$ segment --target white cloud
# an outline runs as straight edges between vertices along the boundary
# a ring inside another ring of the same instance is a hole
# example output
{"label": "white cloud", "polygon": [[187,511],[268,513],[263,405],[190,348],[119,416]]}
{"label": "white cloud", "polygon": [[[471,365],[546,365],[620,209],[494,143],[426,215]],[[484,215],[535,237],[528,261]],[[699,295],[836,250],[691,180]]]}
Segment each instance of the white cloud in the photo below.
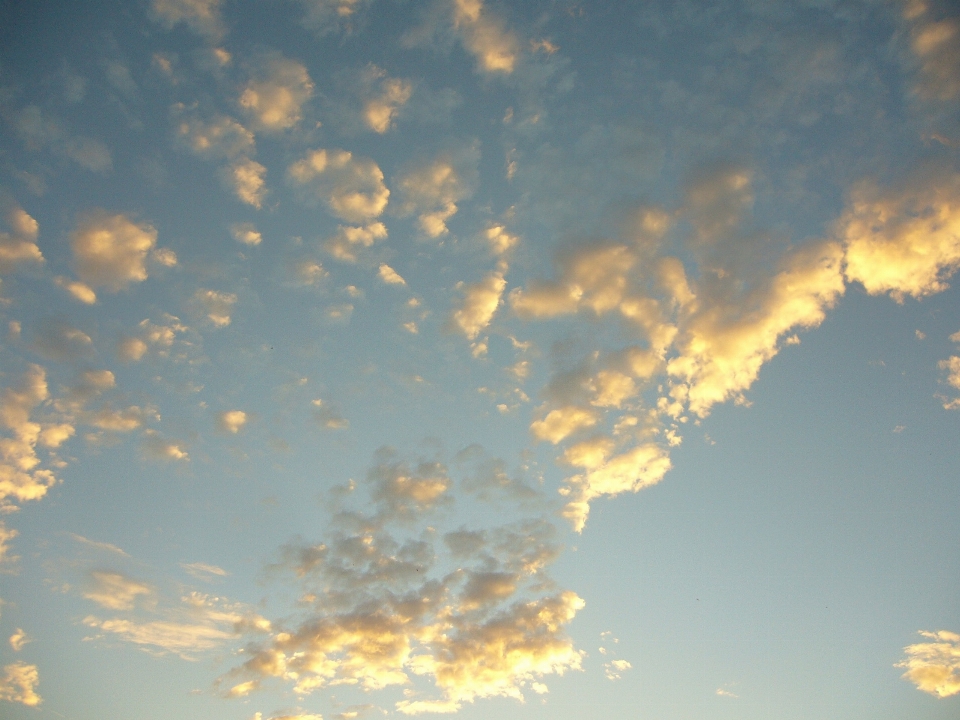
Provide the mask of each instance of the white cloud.
{"label": "white cloud", "polygon": [[485,72],[510,74],[514,70],[520,51],[519,42],[515,35],[506,29],[502,20],[491,14],[484,6],[482,0],[451,0],[454,28],[461,40],[465,49],[477,59],[479,67]]}
{"label": "white cloud", "polygon": [[[951,356],[945,360],[941,360],[937,366],[942,370],[947,371],[948,375],[945,381],[953,388],[960,390],[960,357],[956,356]],[[960,409],[960,397],[953,399],[944,399],[943,405],[945,409]]]}
{"label": "white cloud", "polygon": [[37,706],[42,702],[42,698],[37,694],[36,689],[39,683],[39,674],[37,666],[21,662],[16,662],[3,667],[3,675],[0,679],[0,700],[19,703],[31,707]]}
{"label": "white cloud", "polygon": [[155,593],[149,585],[133,579],[119,572],[111,571],[93,571],[90,575],[89,588],[83,593],[84,597],[108,609],[121,610],[131,610],[141,596],[146,600],[151,600]]}
{"label": "white cloud", "polygon": [[262,241],[262,235],[256,228],[253,223],[246,222],[244,223],[235,223],[231,225],[230,230],[232,236],[235,241],[250,246],[254,246],[259,245]]}
{"label": "white cloud", "polygon": [[495,255],[504,255],[518,243],[519,239],[517,236],[509,234],[503,225],[496,225],[487,229],[484,234],[490,245],[491,249]]}
{"label": "white cloud", "polygon": [[10,541],[19,535],[19,531],[7,527],[4,521],[0,520],[0,571],[6,565],[11,565],[15,563],[19,560],[19,556],[16,556],[11,553],[11,548]]}
{"label": "white cloud", "polygon": [[33,640],[20,628],[17,628],[13,635],[10,636],[9,643],[14,652],[20,652],[24,646]]}
{"label": "white cloud", "polygon": [[365,223],[381,215],[388,202],[390,192],[383,183],[383,173],[374,161],[367,158],[354,157],[349,151],[320,149],[308,153],[304,158],[291,165],[288,170],[288,176],[294,184],[302,187],[311,196],[323,201],[334,215],[348,222]]}
{"label": "white cloud", "polygon": [[489,274],[480,282],[466,286],[463,290],[464,296],[461,306],[454,311],[450,319],[451,325],[460,330],[470,341],[475,340],[480,333],[488,326],[500,304],[506,282],[502,268]]}
{"label": "white cloud", "polygon": [[292,128],[301,120],[303,106],[313,94],[313,84],[305,67],[300,63],[274,54],[262,59],[253,73],[254,77],[247,83],[238,100],[240,106],[247,114],[256,130],[275,133]]}
{"label": "white cloud", "polygon": [[[45,370],[37,365],[30,365],[23,375],[18,386],[6,388],[0,398],[0,425],[13,436],[0,436],[0,508],[7,510],[14,508],[13,502],[22,502],[41,499],[57,481],[52,472],[41,467],[41,461],[36,452],[37,444],[43,444],[43,425],[30,419],[32,411],[49,397]],[[6,531],[6,539],[14,537]]]}
{"label": "white cloud", "polygon": [[599,420],[598,414],[592,410],[575,406],[566,406],[549,411],[543,419],[535,421],[531,424],[530,429],[535,438],[557,444],[569,436],[583,429],[594,426]]}
{"label": "white cloud", "polygon": [[398,185],[403,202],[401,208],[402,213],[417,213],[420,227],[427,237],[435,238],[449,233],[446,221],[458,211],[457,202],[472,195],[477,173],[477,164],[479,160],[479,147],[475,144],[439,156],[431,161],[409,171],[400,178]]}
{"label": "white cloud", "polygon": [[181,563],[181,567],[185,569],[191,576],[201,580],[207,581],[214,577],[224,577],[230,574],[227,571],[217,566],[200,562],[193,563]]}
{"label": "white cloud", "polygon": [[0,231],[0,274],[12,273],[20,264],[40,264],[44,263],[44,258],[36,242],[39,229],[38,223],[20,207],[14,206],[7,212],[6,221],[12,232],[6,232]]}
{"label": "white cloud", "polygon": [[215,40],[223,35],[223,24],[220,15],[220,0],[152,0],[152,10],[157,19],[169,28],[171,28],[181,22],[187,24],[194,32]]}
{"label": "white cloud", "polygon": [[960,21],[955,17],[936,19],[931,17],[925,4],[911,3],[905,7],[905,15],[913,21],[910,33],[911,49],[919,62],[918,75],[915,91],[922,98],[943,101],[950,101],[960,96]]}
{"label": "white cloud", "polygon": [[363,73],[359,83],[364,86],[363,99],[362,118],[367,127],[380,134],[384,134],[391,129],[399,111],[409,100],[413,91],[413,86],[409,81],[388,77],[384,70],[371,64]]}
{"label": "white cloud", "polygon": [[322,34],[336,29],[347,23],[362,6],[369,4],[370,0],[299,0],[304,9],[303,25],[309,29],[314,30]]}
{"label": "white cloud", "polygon": [[386,264],[380,264],[378,271],[378,276],[385,284],[402,285],[406,285],[406,281],[392,268]]}
{"label": "white cloud", "polygon": [[147,223],[137,224],[122,214],[110,214],[102,210],[96,210],[81,219],[71,236],[71,247],[73,252],[75,269],[82,281],[93,287],[102,287],[111,292],[117,292],[147,278],[146,258],[156,244],[157,230]]}
{"label": "white cloud", "polygon": [[189,328],[183,325],[177,317],[170,315],[166,315],[163,320],[164,324],[156,324],[147,319],[140,322],[138,326],[137,336],[122,337],[117,346],[117,352],[121,359],[130,362],[140,361],[151,349],[158,355],[162,357],[168,357],[178,335],[187,332]]}
{"label": "white cloud", "polygon": [[200,288],[196,291],[192,300],[198,305],[209,320],[217,327],[227,327],[231,322],[232,310],[238,299],[235,294]]}
{"label": "white cloud", "polygon": [[250,158],[243,158],[224,168],[222,174],[224,181],[235,193],[239,200],[260,210],[266,193],[265,181],[266,167]]}
{"label": "white cloud", "polygon": [[189,453],[179,444],[165,439],[153,431],[147,430],[145,434],[143,445],[144,452],[149,457],[157,460],[166,461],[189,461]]}
{"label": "white cloud", "polygon": [[907,657],[896,666],[907,670],[902,677],[915,684],[918,690],[943,698],[960,693],[960,634],[942,630],[935,632],[920,631],[920,635],[931,641],[910,645],[903,649]]}
{"label": "white cloud", "polygon": [[334,257],[345,262],[356,262],[360,250],[371,247],[374,243],[387,238],[388,233],[385,225],[379,221],[363,226],[356,227],[348,226],[339,226],[337,234],[324,241],[324,248]]}
{"label": "white cloud", "polygon": [[900,188],[882,189],[872,182],[863,182],[856,187],[844,212],[837,224],[837,235],[845,244],[845,271],[847,280],[861,282],[869,294],[888,293],[900,303],[906,296],[921,297],[942,291],[948,287],[946,281],[960,266],[960,175],[929,167],[915,174]]}
{"label": "white cloud", "polygon": [[[201,157],[211,159],[231,159],[252,154],[255,149],[254,134],[230,117],[219,115],[208,121],[195,117],[186,117],[177,124],[177,135],[181,142],[195,154]],[[183,112],[183,106],[179,105],[174,107],[174,112]]]}
{"label": "white cloud", "polygon": [[87,284],[77,281],[73,281],[63,276],[59,276],[54,279],[55,284],[63,289],[79,302],[90,305],[95,304],[97,300],[96,292]]}
{"label": "white cloud", "polygon": [[218,424],[221,430],[234,434],[238,433],[247,422],[247,414],[241,410],[232,410],[223,412],[218,417]]}

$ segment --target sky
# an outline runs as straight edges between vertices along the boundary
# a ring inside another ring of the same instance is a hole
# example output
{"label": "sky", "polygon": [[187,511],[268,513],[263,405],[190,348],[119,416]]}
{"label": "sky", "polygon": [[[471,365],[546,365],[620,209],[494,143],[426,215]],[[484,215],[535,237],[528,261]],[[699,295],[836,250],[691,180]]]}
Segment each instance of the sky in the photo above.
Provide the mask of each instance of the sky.
{"label": "sky", "polygon": [[10,719],[340,720],[411,717],[697,720],[945,720],[960,717],[960,122],[960,13],[947,0],[593,0],[159,0],[1,1],[0,29],[0,715]]}

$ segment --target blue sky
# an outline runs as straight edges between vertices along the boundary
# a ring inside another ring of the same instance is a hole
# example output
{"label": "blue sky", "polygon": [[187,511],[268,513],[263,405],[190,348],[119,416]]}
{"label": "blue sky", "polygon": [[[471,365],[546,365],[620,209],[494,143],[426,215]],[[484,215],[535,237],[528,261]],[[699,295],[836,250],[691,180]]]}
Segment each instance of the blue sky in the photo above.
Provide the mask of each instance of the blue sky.
{"label": "blue sky", "polygon": [[955,718],[960,706],[960,485],[960,300],[953,284],[960,261],[960,21],[950,2],[484,2],[480,0],[145,0],[136,2],[4,3],[0,8],[0,694],[4,717],[302,720],[449,715],[515,718]]}

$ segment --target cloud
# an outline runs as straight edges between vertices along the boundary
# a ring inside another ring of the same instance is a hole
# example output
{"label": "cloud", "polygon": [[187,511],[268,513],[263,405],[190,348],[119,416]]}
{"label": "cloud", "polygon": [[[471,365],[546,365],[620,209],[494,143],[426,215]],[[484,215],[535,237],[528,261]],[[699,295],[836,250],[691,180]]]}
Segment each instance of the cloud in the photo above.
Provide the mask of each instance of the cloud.
{"label": "cloud", "polygon": [[213,577],[224,577],[230,574],[227,571],[217,566],[199,562],[193,563],[181,563],[181,567],[185,569],[191,576],[201,580],[208,581]]}
{"label": "cloud", "polygon": [[862,182],[854,189],[847,207],[837,223],[837,235],[845,244],[845,271],[848,281],[861,282],[869,294],[888,293],[900,303],[907,295],[919,298],[945,290],[948,286],[946,281],[960,266],[960,175],[928,166],[916,173],[899,188],[882,189],[871,181]]}
{"label": "cloud", "polygon": [[227,186],[233,189],[239,200],[260,210],[266,193],[265,181],[266,167],[250,158],[243,158],[224,168],[222,172],[222,177]]}
{"label": "cloud", "polygon": [[474,144],[441,155],[426,163],[409,171],[400,178],[398,185],[402,200],[401,210],[404,214],[417,213],[420,228],[427,237],[435,238],[449,233],[445,222],[458,211],[457,202],[471,196],[477,175],[477,164],[479,160],[479,147]]}
{"label": "cloud", "polygon": [[33,410],[49,397],[45,371],[41,366],[31,364],[23,374],[18,385],[14,387],[7,387],[0,398],[0,426],[13,435],[0,437],[0,507],[7,511],[16,507],[11,502],[22,502],[41,499],[57,481],[53,473],[41,467],[41,461],[36,452],[37,444],[44,444],[43,425],[30,419]]}
{"label": "cloud", "polygon": [[782,270],[732,307],[721,302],[706,304],[682,327],[676,341],[680,354],[668,362],[667,369],[675,384],[671,395],[679,401],[685,401],[690,411],[700,417],[707,415],[714,404],[738,397],[754,382],[763,364],[778,353],[780,339],[798,327],[811,328],[821,324],[827,310],[833,306],[845,290],[841,271],[842,249],[835,243],[826,242],[803,247],[787,255],[781,263]]}
{"label": "cloud", "polygon": [[331,405],[318,398],[312,401],[312,405],[317,409],[314,412],[314,418],[323,428],[331,430],[339,430],[349,427],[349,421],[342,414],[339,408]]}
{"label": "cloud", "polygon": [[909,3],[905,9],[905,15],[913,21],[910,31],[910,41],[911,49],[919,63],[918,74],[915,91],[921,98],[943,101],[949,101],[960,96],[960,20],[955,17],[936,19],[931,16],[925,3]]}
{"label": "cloud", "polygon": [[27,146],[34,149],[46,148],[55,155],[68,158],[90,171],[103,173],[108,171],[113,167],[109,149],[100,141],[81,136],[72,136],[58,120],[44,115],[36,105],[29,105],[18,112],[13,119],[13,124],[18,134]]}
{"label": "cloud", "polygon": [[89,589],[82,593],[84,597],[95,602],[105,608],[117,610],[131,610],[141,595],[148,600],[153,599],[155,592],[151,586],[131,578],[119,572],[109,571],[93,571],[90,575]]}
{"label": "cloud", "polygon": [[6,221],[12,232],[0,231],[0,275],[14,272],[20,264],[40,264],[44,263],[44,258],[36,242],[39,229],[38,223],[19,206],[14,206],[7,212]]}
{"label": "cloud", "polygon": [[902,677],[911,682],[921,691],[943,698],[960,693],[960,635],[942,630],[935,632],[920,631],[920,635],[932,641],[910,645],[904,648],[906,658],[895,666],[907,669]]}
{"label": "cloud", "polygon": [[26,633],[21,628],[17,628],[14,634],[10,636],[9,643],[14,652],[19,652],[28,643],[32,641],[32,638],[28,637]]}
{"label": "cloud", "polygon": [[31,707],[37,706],[42,702],[42,698],[37,694],[36,689],[39,683],[39,674],[37,666],[19,661],[8,665],[3,668],[3,675],[0,679],[0,700],[19,703]]}
{"label": "cloud", "polygon": [[217,40],[223,35],[224,31],[222,19],[220,15],[220,0],[152,0],[151,8],[155,17],[169,29],[182,22],[195,32],[212,40]]}
{"label": "cloud", "polygon": [[305,67],[298,62],[273,54],[262,58],[253,72],[253,78],[247,83],[238,100],[240,106],[250,119],[255,130],[271,133],[281,132],[296,125],[302,119],[302,107],[312,96],[314,86]]}
{"label": "cloud", "polygon": [[95,304],[97,300],[96,292],[89,286],[84,283],[77,281],[73,281],[63,276],[59,276],[54,279],[55,284],[63,289],[79,302],[90,305]]}
{"label": "cloud", "polygon": [[575,406],[566,406],[549,411],[543,419],[534,421],[529,428],[536,439],[549,441],[553,444],[557,444],[569,436],[581,430],[594,426],[599,420],[598,414],[592,410]]}
{"label": "cloud", "polygon": [[308,196],[323,201],[335,216],[352,223],[365,223],[379,216],[387,205],[390,193],[383,182],[383,173],[374,161],[367,158],[354,157],[349,151],[320,149],[308,153],[305,157],[291,165],[288,170],[288,177],[293,184],[302,188]]}
{"label": "cloud", "polygon": [[192,300],[198,305],[209,320],[217,327],[225,327],[230,325],[232,310],[238,299],[235,294],[200,288],[196,291]]}
{"label": "cloud", "polygon": [[[947,371],[948,375],[946,379],[947,384],[960,391],[960,357],[956,356],[951,356],[945,360],[938,361],[939,369]],[[956,398],[952,399],[944,398],[943,405],[945,409],[960,409],[960,398]]]}
{"label": "cloud", "polygon": [[409,100],[413,91],[413,86],[409,81],[388,77],[384,70],[374,65],[369,65],[361,75],[360,82],[364,89],[363,97],[362,119],[368,128],[382,135],[391,129],[399,111]]}
{"label": "cloud", "polygon": [[231,234],[235,241],[250,246],[254,246],[259,245],[262,241],[262,235],[256,228],[253,223],[235,223],[231,225],[230,230]]}
{"label": "cloud", "polygon": [[288,572],[303,585],[302,618],[277,627],[268,640],[247,646],[245,662],[219,680],[228,696],[247,696],[273,679],[290,682],[298,696],[339,684],[352,684],[366,690],[409,685],[414,677],[431,678],[439,693],[428,694],[411,688],[395,707],[401,714],[454,710],[479,698],[500,696],[522,700],[524,690],[545,691],[540,678],[580,668],[582,656],[564,631],[584,602],[572,592],[557,590],[545,570],[560,554],[553,525],[542,519],[528,519],[481,530],[464,528],[439,535],[433,527],[456,508],[447,467],[437,459],[408,460],[389,448],[379,450],[363,484],[350,483],[335,489],[330,506],[333,513],[324,542],[310,543],[297,539],[281,548],[279,561],[268,569],[271,575]]}
{"label": "cloud", "polygon": [[467,286],[463,288],[464,297],[461,305],[452,314],[449,321],[450,326],[456,328],[472,341],[489,325],[500,304],[502,295],[506,284],[504,273],[505,268],[501,268],[489,274],[482,281]]}
{"label": "cloud", "polygon": [[165,439],[154,431],[149,430],[145,432],[145,437],[143,443],[143,448],[146,455],[151,458],[163,461],[180,461],[189,462],[189,453],[179,444]]}
{"label": "cloud", "polygon": [[371,247],[375,243],[386,238],[388,234],[386,226],[380,222],[374,222],[367,225],[358,227],[346,226],[339,226],[336,235],[324,240],[324,248],[334,257],[345,262],[356,262],[360,250]]}
{"label": "cloud", "polygon": [[378,270],[378,276],[385,284],[400,285],[406,285],[406,282],[395,270],[385,263],[381,263]]}
{"label": "cloud", "polygon": [[335,30],[345,25],[356,13],[362,7],[369,4],[370,0],[299,0],[304,9],[303,26],[322,34]]}
{"label": "cloud", "polygon": [[[176,130],[178,139],[195,154],[206,159],[234,159],[241,156],[248,156],[255,151],[255,143],[254,134],[232,118],[222,115],[218,115],[207,121],[194,117],[186,117],[177,124]],[[186,108],[182,105],[175,105],[174,113],[182,113]]]}
{"label": "cloud", "polygon": [[491,14],[484,6],[482,0],[451,0],[453,26],[465,49],[476,58],[479,68],[485,72],[510,74],[514,70],[519,54],[519,42],[515,35],[506,29],[502,20]]}
{"label": "cloud", "polygon": [[74,257],[74,267],[81,280],[92,287],[102,287],[111,292],[117,292],[146,279],[148,275],[146,265],[148,253],[155,247],[158,232],[149,224],[136,224],[123,214],[110,214],[103,210],[94,210],[81,219],[71,236],[71,247]]}
{"label": "cloud", "polygon": [[123,557],[129,557],[125,551],[118,547],[110,543],[94,541],[74,533],[70,533],[71,538],[79,543],[97,550],[104,551],[119,555]]}
{"label": "cloud", "polygon": [[0,570],[6,565],[11,565],[15,563],[19,560],[19,556],[16,556],[11,553],[11,548],[10,541],[19,535],[19,531],[7,527],[4,521],[0,520]]}
{"label": "cloud", "polygon": [[246,423],[248,418],[246,412],[239,410],[233,410],[220,413],[218,417],[218,424],[221,430],[234,434],[238,433]]}
{"label": "cloud", "polygon": [[620,680],[624,671],[632,668],[632,665],[629,661],[618,659],[603,664],[605,676],[612,681]]}
{"label": "cloud", "polygon": [[34,336],[32,344],[33,349],[47,359],[59,361],[73,361],[90,355],[93,351],[93,342],[89,335],[78,329],[62,321],[53,319],[47,319],[40,322],[39,327]]}
{"label": "cloud", "polygon": [[500,225],[496,225],[487,229],[484,234],[491,247],[492,252],[496,255],[504,255],[518,243],[519,238],[506,232],[505,226]]}
{"label": "cloud", "polygon": [[118,355],[123,360],[130,362],[140,361],[151,349],[158,355],[162,357],[168,357],[178,335],[186,332],[190,329],[183,325],[177,317],[170,315],[165,315],[163,319],[166,324],[156,324],[147,319],[140,322],[136,336],[122,337],[117,346]]}
{"label": "cloud", "polygon": [[186,660],[194,660],[198,654],[219,648],[226,642],[235,639],[246,631],[261,632],[269,630],[269,623],[240,605],[231,605],[220,599],[194,592],[181,598],[180,605],[162,611],[160,619],[141,620],[117,617],[108,619],[101,619],[91,615],[83,619],[84,625],[159,654],[173,653]]}
{"label": "cloud", "polygon": [[141,427],[148,412],[137,406],[130,406],[126,408],[114,410],[110,405],[105,405],[98,410],[86,416],[85,420],[90,424],[100,429],[115,432],[130,432]]}

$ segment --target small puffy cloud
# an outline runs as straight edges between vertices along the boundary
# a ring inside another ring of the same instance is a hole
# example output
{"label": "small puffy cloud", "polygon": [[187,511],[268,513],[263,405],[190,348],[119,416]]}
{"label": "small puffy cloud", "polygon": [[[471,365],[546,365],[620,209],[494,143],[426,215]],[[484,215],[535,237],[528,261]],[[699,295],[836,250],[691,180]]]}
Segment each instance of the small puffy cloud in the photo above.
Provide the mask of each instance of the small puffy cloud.
{"label": "small puffy cloud", "polygon": [[9,643],[14,652],[19,652],[28,643],[32,640],[21,628],[17,628],[13,635],[10,636]]}
{"label": "small puffy cloud", "polygon": [[394,285],[406,285],[406,281],[392,268],[388,265],[383,263],[379,265],[378,276],[384,283]]}
{"label": "small puffy cloud", "polygon": [[380,449],[377,455],[378,463],[368,473],[367,480],[372,486],[371,496],[386,515],[401,517],[413,517],[426,512],[437,505],[449,502],[448,492],[452,483],[445,466],[441,463],[422,461],[414,468],[396,458],[394,453],[388,449]]}
{"label": "small puffy cloud", "polygon": [[253,223],[245,222],[247,223],[236,223],[231,225],[230,230],[232,236],[235,241],[250,246],[254,246],[259,245],[262,241],[262,235],[256,228]]}
{"label": "small puffy cloud", "polygon": [[439,156],[433,160],[409,171],[400,178],[398,186],[402,199],[401,211],[406,214],[417,213],[420,227],[427,237],[435,238],[449,233],[445,222],[458,211],[457,202],[472,195],[477,173],[477,164],[479,160],[479,147],[474,144]]}
{"label": "small puffy cloud", "polygon": [[[960,390],[960,357],[956,356],[951,356],[945,360],[941,360],[938,364],[939,369],[948,372],[946,382],[955,389]],[[944,409],[960,409],[960,398],[954,399],[944,399]]]}
{"label": "small puffy cloud", "polygon": [[594,426],[599,420],[598,414],[592,410],[575,406],[565,406],[550,411],[543,419],[535,421],[531,424],[530,429],[535,438],[557,444],[569,436],[581,430]]}
{"label": "small puffy cloud", "polygon": [[302,188],[308,196],[323,201],[334,215],[348,222],[365,223],[381,215],[388,202],[390,192],[384,184],[382,171],[372,159],[356,157],[348,151],[333,149],[319,149],[308,153],[305,157],[291,165],[288,170],[288,177],[293,184]]}
{"label": "small puffy cloud", "polygon": [[509,74],[513,72],[520,52],[520,44],[515,35],[506,29],[503,22],[484,7],[482,0],[451,0],[454,27],[465,49],[475,57],[481,70],[491,73],[500,73]]}
{"label": "small puffy cloud", "polygon": [[138,362],[152,349],[160,356],[165,357],[169,355],[178,335],[188,330],[176,316],[166,315],[162,324],[156,324],[147,319],[140,322],[136,336],[121,338],[117,346],[118,355],[123,360],[130,362]]}
{"label": "small puffy cloud", "polygon": [[960,634],[942,630],[935,632],[922,631],[919,633],[930,641],[907,646],[904,650],[906,658],[896,666],[907,670],[902,677],[911,682],[921,691],[943,698],[960,693]]}
{"label": "small puffy cloud", "polygon": [[86,304],[95,304],[97,300],[96,292],[87,284],[77,281],[73,281],[65,277],[59,276],[54,279],[55,284],[63,289],[77,301]]}
{"label": "small puffy cloud", "polygon": [[253,73],[253,77],[244,88],[238,102],[250,119],[255,129],[266,132],[280,132],[296,125],[302,117],[302,106],[312,96],[314,86],[305,67],[300,63],[274,54],[262,59]]}
{"label": "small puffy cloud", "polygon": [[222,431],[234,434],[238,433],[247,422],[247,414],[241,410],[231,410],[221,413],[218,417],[218,425]]}
{"label": "small puffy cloud", "polygon": [[340,409],[335,405],[329,404],[318,398],[312,401],[314,408],[314,418],[321,427],[331,430],[340,430],[349,427],[349,422],[343,415]]}
{"label": "small puffy cloud", "polygon": [[20,207],[14,206],[7,212],[6,219],[10,232],[0,231],[0,274],[6,274],[12,272],[21,264],[40,264],[44,262],[44,258],[36,242],[39,229],[38,223]]}
{"label": "small puffy cloud", "polygon": [[603,664],[605,676],[612,681],[620,680],[624,671],[632,668],[632,665],[629,661],[618,659]]}
{"label": "small puffy cloud", "polygon": [[84,597],[108,609],[121,610],[131,610],[141,595],[148,599],[153,597],[154,591],[149,585],[133,579],[120,572],[110,571],[93,571],[90,575],[89,588],[83,593]]}
{"label": "small puffy cloud", "polygon": [[[196,117],[185,117],[177,123],[176,130],[179,141],[198,156],[210,159],[231,159],[252,154],[255,148],[254,134],[232,118],[225,116],[217,116],[206,121]],[[175,106],[174,110],[182,112],[182,106]]]}
{"label": "small puffy cloud", "polygon": [[243,202],[260,210],[266,193],[265,181],[266,167],[250,158],[243,158],[224,168],[222,172],[223,181],[233,190],[237,198]]}
{"label": "small puffy cloud", "polygon": [[408,102],[413,91],[413,85],[408,81],[388,77],[385,71],[374,65],[369,65],[361,77],[361,85],[365,87],[362,112],[363,121],[370,129],[380,134],[388,132],[391,128],[399,110]]}
{"label": "small puffy cloud", "polygon": [[196,291],[192,300],[199,306],[209,321],[217,327],[227,327],[231,322],[231,312],[238,299],[235,294],[200,288]]}
{"label": "small puffy cloud", "polygon": [[150,259],[157,264],[166,267],[175,267],[178,263],[178,259],[176,253],[172,250],[168,248],[154,248],[150,254]]}
{"label": "small puffy cloud", "polygon": [[138,406],[131,406],[116,410],[109,405],[105,405],[97,411],[91,414],[86,418],[87,422],[97,428],[114,432],[130,432],[141,427],[147,413]]}
{"label": "small puffy cloud", "polygon": [[152,0],[151,8],[155,17],[167,27],[171,28],[183,21],[190,29],[199,34],[215,40],[223,35],[223,25],[220,13],[221,0]]}
{"label": "small puffy cloud", "polygon": [[179,444],[165,439],[154,431],[148,431],[144,439],[143,446],[144,452],[147,457],[157,460],[166,461],[189,461],[189,453]]}
{"label": "small puffy cloud", "polygon": [[925,167],[900,188],[882,189],[872,182],[861,183],[853,192],[848,206],[837,223],[837,235],[845,244],[845,271],[847,280],[861,282],[869,294],[888,293],[900,303],[906,296],[921,297],[942,291],[948,287],[946,281],[960,266],[960,174]]}
{"label": "small puffy cloud", "polygon": [[0,700],[19,703],[33,708],[42,702],[42,698],[37,694],[36,689],[39,683],[39,674],[37,666],[21,662],[16,662],[3,667],[3,674],[0,678]]}
{"label": "small puffy cloud", "polygon": [[82,281],[93,287],[102,287],[111,292],[117,292],[126,288],[132,283],[141,282],[147,278],[146,258],[156,244],[157,230],[148,224],[136,224],[123,214],[110,214],[102,210],[95,210],[81,219],[71,237],[71,243],[76,271]]}
{"label": "small puffy cloud", "polygon": [[367,225],[358,227],[346,226],[339,226],[336,234],[324,241],[324,248],[334,257],[345,262],[356,262],[360,250],[371,247],[375,243],[386,238],[388,234],[386,226],[380,222],[374,222]]}
{"label": "small puffy cloud", "polygon": [[477,283],[466,286],[463,290],[464,296],[461,306],[454,311],[450,319],[450,325],[460,331],[470,340],[475,340],[480,333],[488,326],[500,304],[502,295],[506,284],[502,268],[487,275],[484,279]]}

